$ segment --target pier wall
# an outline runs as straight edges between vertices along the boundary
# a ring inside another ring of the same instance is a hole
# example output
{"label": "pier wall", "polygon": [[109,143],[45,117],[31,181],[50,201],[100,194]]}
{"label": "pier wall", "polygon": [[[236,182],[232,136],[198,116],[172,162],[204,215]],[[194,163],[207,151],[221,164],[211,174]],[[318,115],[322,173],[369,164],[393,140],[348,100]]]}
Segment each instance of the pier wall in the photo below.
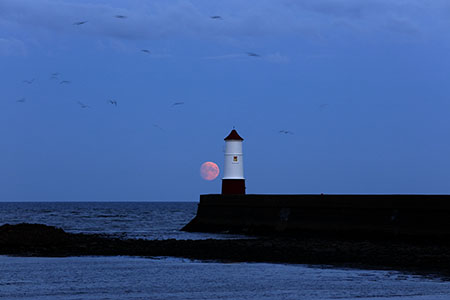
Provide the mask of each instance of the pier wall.
{"label": "pier wall", "polygon": [[450,195],[333,195],[323,194],[301,195],[260,195],[256,194],[234,195],[209,194],[200,196],[200,200],[196,217],[182,229],[187,231],[208,232],[223,232],[262,235],[286,235],[319,234],[337,235],[395,237],[401,236],[450,238]]}

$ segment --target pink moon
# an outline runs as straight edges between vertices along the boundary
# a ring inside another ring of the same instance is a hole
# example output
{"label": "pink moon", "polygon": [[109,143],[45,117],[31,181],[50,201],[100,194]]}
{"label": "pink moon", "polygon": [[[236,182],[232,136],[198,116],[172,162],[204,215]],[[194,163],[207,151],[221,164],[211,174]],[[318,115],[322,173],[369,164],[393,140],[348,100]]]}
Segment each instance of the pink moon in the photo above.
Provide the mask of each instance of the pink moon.
{"label": "pink moon", "polygon": [[203,179],[210,181],[216,179],[219,174],[219,169],[218,165],[213,162],[204,162],[201,166],[200,170],[200,174]]}

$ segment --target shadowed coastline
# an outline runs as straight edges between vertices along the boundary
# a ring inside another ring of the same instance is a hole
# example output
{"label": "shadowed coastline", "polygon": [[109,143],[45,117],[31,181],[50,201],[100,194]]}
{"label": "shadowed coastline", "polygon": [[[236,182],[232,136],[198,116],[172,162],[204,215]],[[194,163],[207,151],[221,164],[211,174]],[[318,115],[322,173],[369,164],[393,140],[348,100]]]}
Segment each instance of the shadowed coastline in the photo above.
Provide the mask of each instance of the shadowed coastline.
{"label": "shadowed coastline", "polygon": [[31,224],[23,223],[15,225],[7,224],[0,226],[0,255],[58,257],[91,255],[108,256],[115,256],[119,255],[149,257],[168,256],[205,260],[215,260],[235,262],[263,262],[330,265],[348,267],[379,269],[394,269],[426,274],[434,274],[445,277],[450,276],[450,243],[446,241],[370,240],[313,236],[301,237],[267,237],[252,239],[214,240],[178,240],[172,239],[162,240],[124,239],[101,235],[68,233],[59,228],[40,224]]}

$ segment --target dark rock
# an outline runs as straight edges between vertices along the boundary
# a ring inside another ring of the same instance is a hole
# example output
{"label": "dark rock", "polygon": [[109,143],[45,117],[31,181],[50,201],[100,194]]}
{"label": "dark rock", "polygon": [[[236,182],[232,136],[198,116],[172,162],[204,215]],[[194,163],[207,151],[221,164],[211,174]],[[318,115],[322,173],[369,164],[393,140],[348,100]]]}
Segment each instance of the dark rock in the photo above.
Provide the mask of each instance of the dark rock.
{"label": "dark rock", "polygon": [[122,239],[90,234],[77,234],[67,233],[59,228],[38,224],[25,224],[9,225],[0,226],[0,254],[27,256],[50,256],[55,257],[89,255],[123,255],[149,257],[162,256],[170,256],[209,260],[288,263],[311,264],[322,264],[363,268],[393,269],[427,273],[436,273],[442,275],[450,275],[450,242],[443,243],[406,241],[402,240],[365,240],[324,237],[270,237],[246,239],[220,240],[209,239],[205,240],[162,240]]}

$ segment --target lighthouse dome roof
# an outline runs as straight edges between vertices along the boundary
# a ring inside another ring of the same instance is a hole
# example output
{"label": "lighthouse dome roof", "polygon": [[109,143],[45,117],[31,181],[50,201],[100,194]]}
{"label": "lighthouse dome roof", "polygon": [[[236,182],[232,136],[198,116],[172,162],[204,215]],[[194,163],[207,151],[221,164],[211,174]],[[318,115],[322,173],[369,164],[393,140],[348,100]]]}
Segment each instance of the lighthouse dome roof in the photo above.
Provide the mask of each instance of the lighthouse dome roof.
{"label": "lighthouse dome roof", "polygon": [[239,135],[235,129],[233,129],[228,136],[224,138],[225,141],[230,140],[239,140],[243,141],[244,139],[240,136]]}

